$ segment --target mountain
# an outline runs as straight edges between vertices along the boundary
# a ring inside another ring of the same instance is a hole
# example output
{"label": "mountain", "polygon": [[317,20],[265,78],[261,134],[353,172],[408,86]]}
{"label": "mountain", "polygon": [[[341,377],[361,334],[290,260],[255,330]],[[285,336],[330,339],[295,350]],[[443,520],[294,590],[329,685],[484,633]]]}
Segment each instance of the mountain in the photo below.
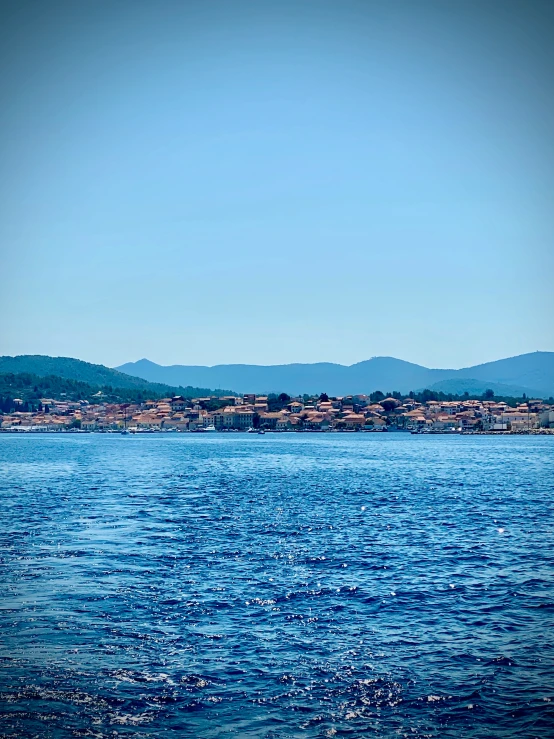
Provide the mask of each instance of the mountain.
{"label": "mountain", "polygon": [[60,378],[82,382],[93,386],[126,389],[142,389],[146,392],[150,392],[155,396],[175,394],[185,395],[191,397],[228,394],[228,391],[214,391],[204,387],[181,386],[179,382],[174,386],[167,383],[152,383],[143,377],[133,376],[105,366],[86,362],[81,360],[65,357],[53,357],[42,355],[20,355],[18,356],[0,356],[0,375],[11,373],[16,374],[27,373],[42,377],[54,376]]}
{"label": "mountain", "polygon": [[326,392],[332,395],[338,395],[369,392],[374,389],[386,387],[406,391],[431,384],[443,378],[444,370],[430,370],[404,361],[386,357],[379,357],[350,366],[328,363],[278,365],[271,366],[249,365],[185,366],[178,365],[163,367],[145,359],[118,367],[119,371],[127,372],[155,382],[164,382],[172,384],[206,382],[216,386],[233,387],[238,393],[250,392],[259,393],[284,391],[293,394]]}
{"label": "mountain", "polygon": [[285,392],[296,394],[326,392],[331,395],[366,394],[376,390],[408,392],[427,388],[448,393],[480,393],[489,388],[499,395],[546,397],[554,396],[554,352],[536,352],[456,370],[448,369],[432,369],[390,357],[377,357],[348,366],[331,363],[297,364],[265,366],[255,365],[217,365],[212,367],[176,365],[165,367],[145,359],[123,365],[114,369],[72,358],[37,355],[0,356],[0,374],[13,373],[30,373],[40,377],[53,376],[84,382],[90,385],[117,388],[142,389],[157,396],[176,393],[190,396],[220,395],[231,394],[228,390],[211,390],[207,388],[231,388],[236,392]]}
{"label": "mountain", "polygon": [[41,355],[20,355],[15,357],[7,356],[0,357],[0,374],[13,373],[30,373],[42,377],[50,375],[61,377],[65,379],[81,381],[94,385],[110,385],[123,388],[144,387],[146,379],[131,376],[102,365],[92,364],[78,359],[63,357],[53,357]]}
{"label": "mountain", "polygon": [[231,387],[237,392],[286,392],[294,394],[326,392],[331,395],[367,393],[377,390],[406,392],[430,388],[443,381],[461,381],[456,392],[471,392],[475,382],[485,389],[492,384],[512,386],[513,392],[518,395],[524,393],[548,397],[554,394],[554,352],[536,352],[462,369],[432,369],[390,357],[377,357],[349,366],[331,363],[273,365],[268,366],[246,365],[186,366],[182,365],[162,366],[145,359],[125,364],[117,368],[121,372],[128,373],[155,382],[223,387]]}
{"label": "mountain", "polygon": [[458,370],[455,376],[459,378],[469,378],[508,385],[514,385],[532,389],[548,396],[554,395],[554,352],[538,352],[534,352]]}

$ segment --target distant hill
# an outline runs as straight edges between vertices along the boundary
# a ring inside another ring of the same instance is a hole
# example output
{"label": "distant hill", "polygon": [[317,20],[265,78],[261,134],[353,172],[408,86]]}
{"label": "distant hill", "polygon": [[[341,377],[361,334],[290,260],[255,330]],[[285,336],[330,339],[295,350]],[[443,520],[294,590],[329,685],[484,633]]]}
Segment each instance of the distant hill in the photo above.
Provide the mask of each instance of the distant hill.
{"label": "distant hill", "polygon": [[528,397],[537,398],[543,397],[545,393],[525,387],[516,385],[507,385],[500,383],[490,382],[482,380],[453,378],[440,381],[431,386],[429,390],[455,395],[462,395],[467,392],[470,395],[480,396],[487,390],[492,390],[496,397],[516,397],[521,398],[525,393]]}
{"label": "distant hill", "polygon": [[41,355],[20,355],[15,357],[7,356],[0,357],[0,373],[30,373],[39,376],[55,376],[88,383],[94,385],[110,385],[123,388],[145,387],[145,379],[131,376],[105,366],[90,363],[73,358],[61,357],[53,357]]}
{"label": "distant hill", "polygon": [[72,358],[62,357],[53,357],[42,355],[21,355],[15,356],[0,356],[0,375],[9,373],[16,374],[27,373],[42,377],[52,376],[86,383],[91,386],[141,390],[149,392],[156,397],[178,394],[190,397],[200,397],[210,395],[226,395],[228,391],[218,390],[211,390],[206,387],[200,387],[182,386],[179,382],[175,385],[164,383],[152,383],[144,378],[129,375],[114,369]]}
{"label": "distant hill", "polygon": [[533,394],[533,390],[549,397],[554,395],[554,352],[541,352],[537,351],[458,370],[454,376],[458,378],[468,378],[507,385],[512,385],[523,388],[528,388],[527,394]]}
{"label": "distant hill", "polygon": [[231,390],[212,390],[208,388],[231,388],[238,393],[251,392],[259,393],[284,392],[295,394],[326,392],[331,395],[365,394],[378,390],[386,392],[396,390],[406,393],[427,388],[448,393],[480,393],[490,388],[498,395],[545,397],[554,396],[554,352],[537,352],[461,369],[432,369],[390,357],[377,357],[349,366],[331,363],[297,364],[265,366],[255,365],[218,365],[213,367],[176,365],[165,367],[145,359],[123,365],[114,369],[72,358],[38,355],[0,356],[0,374],[13,373],[30,373],[40,377],[53,376],[87,383],[92,386],[142,390],[156,396],[180,394],[188,397],[231,394]]}
{"label": "distant hill", "polygon": [[176,365],[162,366],[145,359],[125,364],[117,368],[121,372],[127,373],[155,382],[221,387],[231,387],[237,392],[286,392],[292,394],[327,392],[332,395],[341,395],[372,392],[376,390],[408,392],[432,387],[446,380],[464,380],[455,392],[471,391],[471,383],[483,382],[483,390],[494,384],[511,386],[516,395],[526,394],[548,397],[554,395],[554,352],[536,352],[458,370],[448,369],[432,369],[390,357],[377,357],[349,366],[331,363],[297,364],[263,366],[257,365],[217,365],[212,367]]}
{"label": "distant hill", "polygon": [[213,367],[176,365],[164,367],[144,359],[137,362],[122,365],[118,370],[136,375],[154,382],[181,383],[185,381],[192,384],[208,381],[216,386],[232,387],[239,393],[250,392],[261,393],[282,391],[292,394],[315,393],[326,392],[332,395],[339,395],[369,392],[373,390],[385,388],[408,392],[409,390],[430,385],[444,377],[444,370],[432,370],[394,358],[380,357],[349,366],[331,363],[297,364],[267,366],[253,365],[218,365]]}

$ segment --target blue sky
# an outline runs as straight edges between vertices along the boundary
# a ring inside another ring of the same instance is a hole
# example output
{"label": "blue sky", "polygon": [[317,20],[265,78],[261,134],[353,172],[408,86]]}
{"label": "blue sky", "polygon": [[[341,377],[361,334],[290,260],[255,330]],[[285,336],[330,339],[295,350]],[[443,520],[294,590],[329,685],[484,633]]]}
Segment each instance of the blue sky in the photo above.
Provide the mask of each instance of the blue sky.
{"label": "blue sky", "polygon": [[391,355],[430,366],[459,367],[534,350],[554,350],[553,230],[554,160],[554,110],[553,57],[554,3],[537,1],[305,2],[22,2],[2,3],[0,30],[0,209],[2,354],[37,353],[72,356],[111,365],[146,357],[163,364],[271,363],[334,361],[348,364],[377,355]]}

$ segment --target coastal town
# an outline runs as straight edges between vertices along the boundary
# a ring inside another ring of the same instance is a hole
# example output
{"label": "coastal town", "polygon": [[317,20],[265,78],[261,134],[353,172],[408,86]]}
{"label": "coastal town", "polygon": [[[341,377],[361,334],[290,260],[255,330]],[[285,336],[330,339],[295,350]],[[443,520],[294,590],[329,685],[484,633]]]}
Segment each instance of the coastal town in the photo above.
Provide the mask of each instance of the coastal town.
{"label": "coastal town", "polygon": [[75,401],[42,398],[37,410],[26,410],[22,400],[15,399],[15,409],[0,416],[2,432],[119,432],[128,433],[183,432],[361,432],[405,431],[415,433],[554,433],[554,405],[541,400],[527,400],[514,407],[496,399],[418,400],[410,397],[386,397],[381,393],[341,397],[315,396],[291,397],[285,394],[264,396],[251,394],[240,396],[189,398],[177,396],[131,404],[105,402],[99,392],[97,399]]}

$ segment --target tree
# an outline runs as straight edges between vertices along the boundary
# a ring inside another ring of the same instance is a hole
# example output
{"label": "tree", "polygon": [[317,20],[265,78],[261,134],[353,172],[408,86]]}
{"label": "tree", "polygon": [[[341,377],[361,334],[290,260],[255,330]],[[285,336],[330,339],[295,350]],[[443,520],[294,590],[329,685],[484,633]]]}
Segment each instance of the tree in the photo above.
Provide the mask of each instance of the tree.
{"label": "tree", "polygon": [[321,393],[319,397],[319,400],[322,402],[328,402],[329,400],[329,398],[327,394],[325,393]]}
{"label": "tree", "polygon": [[268,397],[268,408],[270,412],[278,412],[282,410],[291,400],[289,395],[285,393],[282,393],[278,396],[272,393]]}
{"label": "tree", "polygon": [[381,403],[379,402],[385,398],[385,397],[384,393],[379,390],[376,391],[370,394],[370,399],[372,403]]}
{"label": "tree", "polygon": [[202,408],[210,412],[216,411],[228,405],[227,401],[219,399],[211,399],[207,401],[202,401],[200,404]]}
{"label": "tree", "polygon": [[484,398],[487,400],[492,400],[494,397],[494,391],[491,389],[486,389],[485,393],[484,394]]}
{"label": "tree", "polygon": [[386,399],[380,402],[386,412],[390,412],[394,410],[397,406],[398,404],[395,400],[391,399]]}
{"label": "tree", "polygon": [[432,391],[428,389],[424,389],[422,393],[420,395],[422,403],[423,402],[434,401],[438,400],[438,398],[437,393]]}

